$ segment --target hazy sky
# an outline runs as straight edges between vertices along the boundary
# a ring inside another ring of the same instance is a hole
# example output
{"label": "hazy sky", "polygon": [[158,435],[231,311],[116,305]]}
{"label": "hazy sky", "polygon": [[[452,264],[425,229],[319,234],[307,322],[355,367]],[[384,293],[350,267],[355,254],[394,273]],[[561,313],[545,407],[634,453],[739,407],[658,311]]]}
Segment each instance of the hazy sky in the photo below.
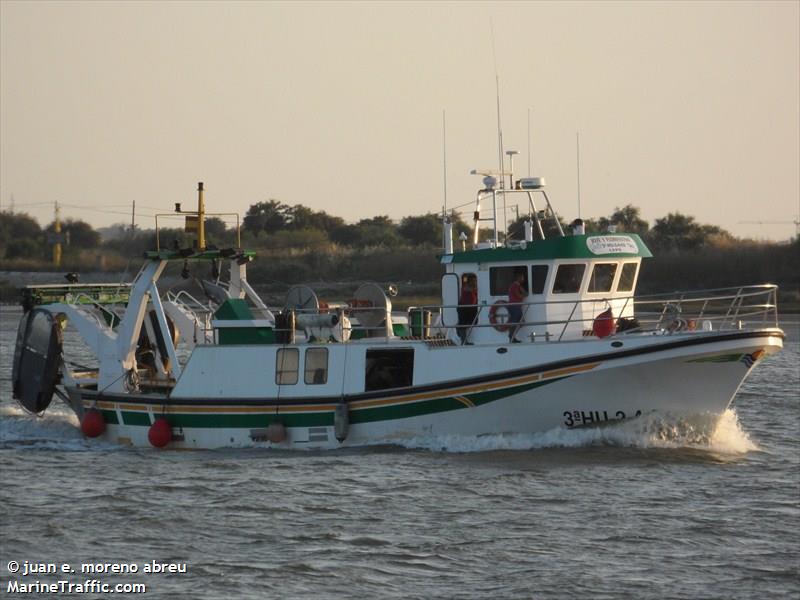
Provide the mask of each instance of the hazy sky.
{"label": "hazy sky", "polygon": [[[576,131],[580,131],[582,216],[608,215],[617,206],[635,204],[649,221],[677,210],[747,237],[786,239],[794,233],[800,205],[800,2],[494,2],[404,3],[160,2],[16,2],[0,1],[0,207],[27,211],[44,223],[52,219],[52,201],[93,209],[66,208],[63,216],[84,219],[97,226],[128,220],[132,200],[140,207],[139,225],[152,227],[152,207],[170,209],[176,200],[193,207],[197,180],[205,181],[209,210],[245,212],[250,204],[270,198],[327,211],[351,221],[384,213],[394,218],[440,210],[443,202],[442,111],[446,110],[448,205],[472,202],[480,179],[467,173],[474,168],[497,168],[495,73],[491,32],[493,23],[505,148],[519,150],[514,171],[527,175],[528,113],[530,108],[533,172],[545,176],[555,208],[569,221],[577,215]],[[784,221],[782,225],[745,225],[741,221]]]}

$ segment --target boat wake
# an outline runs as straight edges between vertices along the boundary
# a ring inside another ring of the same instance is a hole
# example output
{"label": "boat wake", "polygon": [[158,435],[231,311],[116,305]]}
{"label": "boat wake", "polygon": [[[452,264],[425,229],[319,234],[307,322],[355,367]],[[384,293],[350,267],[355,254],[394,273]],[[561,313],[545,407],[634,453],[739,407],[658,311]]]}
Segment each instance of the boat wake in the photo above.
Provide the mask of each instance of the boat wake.
{"label": "boat wake", "polygon": [[95,439],[90,443],[80,432],[77,417],[65,407],[53,407],[47,411],[47,419],[28,413],[18,406],[7,404],[0,404],[0,450],[24,448],[46,450],[83,451],[102,447],[106,449],[113,446],[109,444],[99,444]]}
{"label": "boat wake", "polygon": [[610,447],[628,447],[650,449],[689,449],[727,455],[742,455],[760,448],[742,428],[734,409],[728,409],[721,416],[703,415],[684,416],[652,415],[608,425],[575,429],[558,428],[542,433],[520,434],[499,434],[476,436],[447,436],[417,437],[396,442],[406,448],[460,453],[499,450],[525,450],[551,448]]}
{"label": "boat wake", "polygon": [[[501,450],[526,450],[552,448],[611,447],[674,449],[690,449],[726,455],[740,455],[759,450],[758,446],[742,428],[735,410],[729,409],[719,418],[710,415],[676,416],[654,415],[599,427],[572,429],[557,428],[543,433],[519,434],[494,434],[475,436],[424,436],[395,440],[391,444],[405,448],[458,453],[481,452]],[[75,451],[121,449],[116,444],[83,438],[74,414],[64,407],[53,407],[47,411],[47,419],[34,416],[15,405],[0,405],[0,449],[30,449]]]}

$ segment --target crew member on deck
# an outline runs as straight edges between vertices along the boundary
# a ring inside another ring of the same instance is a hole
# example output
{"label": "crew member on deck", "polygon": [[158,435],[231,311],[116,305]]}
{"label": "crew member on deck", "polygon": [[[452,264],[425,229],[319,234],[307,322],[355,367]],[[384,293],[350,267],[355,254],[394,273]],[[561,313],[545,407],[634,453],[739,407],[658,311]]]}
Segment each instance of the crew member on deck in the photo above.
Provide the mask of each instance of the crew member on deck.
{"label": "crew member on deck", "polygon": [[514,279],[508,290],[509,302],[508,310],[509,314],[509,341],[513,343],[519,343],[515,336],[520,327],[520,323],[523,315],[523,308],[522,304],[527,296],[526,273],[526,268],[515,270]]}
{"label": "crew member on deck", "polygon": [[475,322],[477,315],[477,278],[473,273],[463,276],[458,308],[459,326],[457,329],[458,334],[462,341],[462,344],[466,343],[470,328]]}

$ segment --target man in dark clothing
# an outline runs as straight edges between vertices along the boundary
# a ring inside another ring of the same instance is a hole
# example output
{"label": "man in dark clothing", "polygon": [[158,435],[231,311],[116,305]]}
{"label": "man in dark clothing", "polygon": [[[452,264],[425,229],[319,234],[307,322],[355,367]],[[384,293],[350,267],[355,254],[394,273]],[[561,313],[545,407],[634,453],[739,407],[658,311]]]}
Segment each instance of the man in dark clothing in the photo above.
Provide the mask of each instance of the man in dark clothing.
{"label": "man in dark clothing", "polygon": [[459,302],[458,310],[459,324],[457,331],[462,343],[466,343],[470,327],[474,324],[477,316],[477,281],[475,275],[468,275],[463,279]]}
{"label": "man in dark clothing", "polygon": [[526,300],[527,292],[525,283],[526,275],[524,271],[520,270],[515,273],[514,280],[509,288],[508,294],[509,298],[509,304],[508,308],[509,316],[509,341],[513,343],[519,343],[515,336],[520,327],[519,323],[522,321],[523,311],[522,303]]}

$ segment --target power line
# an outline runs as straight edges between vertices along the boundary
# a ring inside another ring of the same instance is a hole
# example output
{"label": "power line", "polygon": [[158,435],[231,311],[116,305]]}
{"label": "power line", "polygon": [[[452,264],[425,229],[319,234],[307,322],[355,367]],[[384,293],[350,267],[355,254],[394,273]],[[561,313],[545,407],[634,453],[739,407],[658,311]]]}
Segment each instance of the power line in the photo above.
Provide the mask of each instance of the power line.
{"label": "power line", "polygon": [[163,212],[172,212],[172,209],[159,207],[155,207],[143,205],[138,205],[142,208]]}
{"label": "power line", "polygon": [[[98,208],[88,206],[84,206],[68,204],[63,204],[60,206],[81,210],[85,210],[108,214],[122,215],[128,217],[130,216],[130,213],[126,211],[117,211]],[[144,214],[140,213],[141,216],[153,217],[156,215],[150,214]]]}

